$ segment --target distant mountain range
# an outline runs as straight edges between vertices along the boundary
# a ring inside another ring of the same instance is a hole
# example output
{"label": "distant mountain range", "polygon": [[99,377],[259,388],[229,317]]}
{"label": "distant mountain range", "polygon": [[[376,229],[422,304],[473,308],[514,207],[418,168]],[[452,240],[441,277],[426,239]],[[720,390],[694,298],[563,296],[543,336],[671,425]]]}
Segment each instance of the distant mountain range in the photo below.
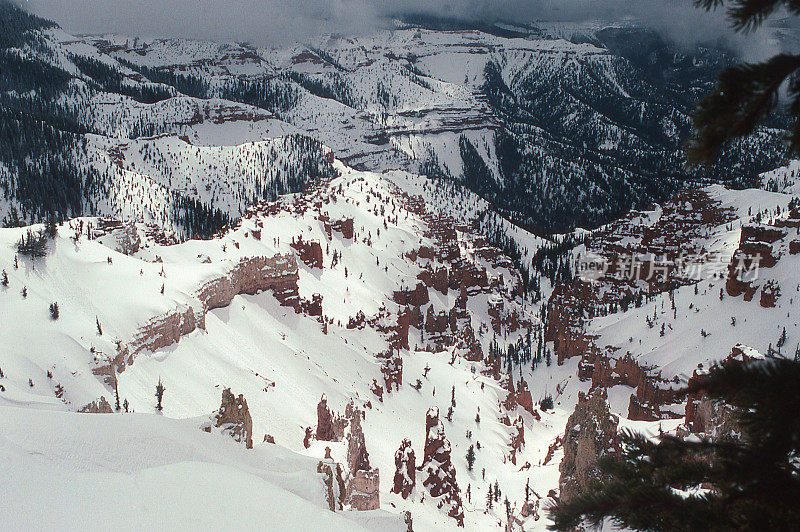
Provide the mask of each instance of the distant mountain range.
{"label": "distant mountain range", "polygon": [[[542,234],[604,224],[632,209],[665,199],[683,184],[718,182],[734,187],[757,183],[757,175],[780,163],[779,129],[763,129],[726,150],[718,163],[702,171],[687,170],[681,148],[690,131],[690,115],[695,101],[711,87],[717,72],[736,58],[728,51],[708,46],[684,51],[649,29],[628,25],[559,28],[486,25],[406,15],[394,29],[359,37],[326,36],[314,42],[273,50],[236,43],[141,39],[117,35],[71,36],[50,23],[3,3],[4,36],[0,42],[0,116],[4,136],[0,141],[0,218],[8,225],[34,221],[47,215],[114,214],[164,223],[187,235],[209,234],[259,199],[298,189],[310,178],[330,172],[323,145],[352,167],[374,170],[399,168],[459,181],[489,201],[504,217]],[[224,172],[224,184],[209,177]]]}

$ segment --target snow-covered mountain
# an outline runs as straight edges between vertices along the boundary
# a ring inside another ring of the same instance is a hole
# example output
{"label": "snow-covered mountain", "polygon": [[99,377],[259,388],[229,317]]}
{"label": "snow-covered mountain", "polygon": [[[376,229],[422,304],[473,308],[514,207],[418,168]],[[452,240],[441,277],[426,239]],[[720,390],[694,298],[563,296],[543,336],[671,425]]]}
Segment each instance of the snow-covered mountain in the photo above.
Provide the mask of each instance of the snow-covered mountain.
{"label": "snow-covered mountain", "polygon": [[765,129],[726,152],[720,164],[701,175],[691,175],[679,164],[692,102],[731,56],[711,47],[680,53],[651,31],[629,25],[464,28],[429,19],[399,21],[395,29],[355,38],[329,36],[294,48],[262,49],[238,43],[143,39],[115,35],[75,36],[0,2],[0,214],[8,227],[0,229],[0,502],[11,527],[143,528],[147,526],[351,530],[545,530],[549,503],[582,490],[598,457],[612,449],[619,428],[684,435],[715,432],[722,426],[702,397],[676,397],[679,385],[719,360],[794,353],[800,340],[795,307],[800,250],[797,161],[776,169],[778,129]]}
{"label": "snow-covered mountain", "polygon": [[[6,200],[0,213],[7,222],[38,220],[50,210],[65,214],[133,214],[172,223],[189,235],[199,231],[186,218],[237,218],[256,198],[299,189],[304,178],[329,171],[323,149],[310,141],[298,142],[295,132],[321,143],[351,167],[374,171],[397,169],[456,179],[519,224],[545,232],[595,226],[655,201],[663,201],[687,181],[753,186],[759,173],[776,166],[781,152],[777,130],[767,128],[727,149],[718,164],[699,172],[685,170],[681,148],[689,133],[690,113],[697,97],[709,88],[717,72],[734,58],[730,52],[706,46],[687,52],[651,31],[631,25],[514,29],[444,29],[435,21],[397,22],[397,28],[359,37],[326,36],[308,44],[275,49],[255,48],[246,44],[144,39],[115,35],[71,36],[53,25],[6,6],[3,13],[10,23],[2,51],[5,122],[10,146],[2,160],[4,167],[26,169],[18,178],[3,177]],[[174,167],[178,162],[190,164],[216,182],[215,172],[227,175],[230,188],[219,188]],[[140,196],[143,183],[154,191],[146,204],[133,211],[119,203],[123,198]],[[34,139],[12,133],[35,126],[43,131]],[[41,159],[37,164],[23,164],[29,152]]]}

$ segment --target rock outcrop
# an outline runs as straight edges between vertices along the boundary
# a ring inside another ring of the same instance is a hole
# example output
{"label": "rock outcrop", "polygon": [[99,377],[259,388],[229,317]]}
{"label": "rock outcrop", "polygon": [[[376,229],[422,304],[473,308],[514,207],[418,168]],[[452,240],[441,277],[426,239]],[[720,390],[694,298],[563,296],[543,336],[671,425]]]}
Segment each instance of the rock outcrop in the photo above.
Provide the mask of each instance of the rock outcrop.
{"label": "rock outcrop", "polygon": [[513,423],[512,428],[512,432],[510,444],[510,452],[509,457],[512,464],[516,465],[516,456],[519,451],[521,451],[525,444],[524,433],[524,423],[522,418],[520,415]]}
{"label": "rock outcrop", "polygon": [[100,218],[95,226],[92,230],[92,237],[98,239],[113,250],[126,255],[132,255],[140,250],[141,242],[141,238],[139,234],[135,223],[130,221],[122,221],[110,218]]}
{"label": "rock outcrop", "polygon": [[[736,439],[742,432],[733,407],[720,401],[708,398],[702,390],[688,395],[685,410],[685,430],[692,433],[706,435],[718,440],[726,440]],[[721,363],[725,364],[733,361],[744,362],[761,359],[763,355],[753,348],[740,344],[738,344],[732,348],[731,352]],[[688,383],[693,386],[702,382],[706,375],[705,371],[695,371]]]}
{"label": "rock outcrop", "polygon": [[246,448],[252,449],[253,445],[252,434],[252,420],[247,403],[242,394],[237,397],[231,392],[230,388],[225,388],[222,393],[221,406],[213,418],[214,426],[230,436],[236,441],[245,444]]}
{"label": "rock outcrop", "polygon": [[299,309],[300,302],[297,284],[299,278],[298,273],[297,256],[291,253],[277,254],[272,257],[257,256],[242,259],[225,275],[206,282],[197,292],[197,296],[203,305],[205,311],[228,306],[235,296],[243,294],[253,295],[264,291],[271,290],[282,305]]}
{"label": "rock outcrop", "polygon": [[[134,356],[145,350],[154,351],[167,347],[180,341],[181,337],[200,329],[205,329],[205,315],[209,310],[228,306],[236,295],[246,294],[251,295],[270,290],[281,305],[292,307],[297,313],[304,309],[298,293],[298,269],[296,255],[290,253],[266,257],[260,256],[243,258],[225,274],[204,283],[195,293],[200,305],[179,307],[166,313],[152,318],[137,329],[128,342],[119,342],[116,356],[107,360],[98,361],[98,366],[92,370],[94,374],[102,377],[107,385],[112,386],[116,378],[113,372],[121,372],[134,361]],[[321,298],[316,298],[305,309],[310,312],[318,310],[321,315]]]}
{"label": "rock outcrop", "polygon": [[397,355],[393,355],[393,356],[383,361],[381,367],[381,371],[384,377],[385,387],[387,393],[399,390],[403,382],[403,361],[401,357]]}
{"label": "rock outcrop", "polygon": [[79,413],[93,413],[108,414],[113,413],[113,409],[104,396],[102,396],[96,400],[91,402],[79,409]]}
{"label": "rock outcrop", "polygon": [[394,291],[393,296],[393,301],[403,306],[410,306],[419,307],[426,304],[430,301],[428,290],[424,283],[419,282],[414,289],[405,289]]}
{"label": "rock outcrop", "polygon": [[610,413],[605,388],[599,387],[590,391],[588,395],[581,393],[574,412],[568,419],[563,440],[564,456],[559,468],[560,474],[559,484],[561,500],[568,500],[581,493],[591,479],[599,479],[601,474],[597,466],[597,461],[601,456],[618,451],[617,429],[618,417]]}
{"label": "rock outcrop", "polygon": [[325,495],[329,510],[333,512],[343,509],[344,492],[344,482],[342,476],[341,466],[337,463],[333,463],[327,460],[318,462],[317,472],[322,474],[322,478]]}
{"label": "rock outcrop", "polygon": [[395,454],[395,460],[396,470],[394,475],[392,492],[401,495],[403,499],[407,498],[415,488],[416,478],[416,463],[415,454],[410,442],[408,439],[404,439],[399,448]]}
{"label": "rock outcrop", "polygon": [[310,267],[315,268],[323,268],[323,251],[320,242],[316,241],[303,241],[302,236],[291,243],[291,247],[296,250],[301,261]]}
{"label": "rock outcrop", "polygon": [[346,410],[346,416],[349,422],[350,429],[347,436],[348,448],[347,457],[348,473],[346,502],[354,509],[361,511],[380,509],[379,490],[379,470],[370,467],[369,457],[361,424],[362,414],[360,409],[350,404]]}
{"label": "rock outcrop", "polygon": [[459,526],[464,526],[464,515],[459,487],[456,480],[456,472],[451,460],[451,448],[450,443],[445,434],[443,425],[439,418],[438,408],[434,407],[428,410],[426,417],[426,438],[423,461],[420,470],[425,476],[423,483],[433,498],[439,498],[439,508],[445,508],[449,516],[455,519]]}
{"label": "rock outcrop", "polygon": [[333,420],[331,412],[328,407],[325,395],[323,395],[320,400],[317,406],[317,427],[315,436],[318,441],[335,441],[335,435],[333,425]]}
{"label": "rock outcrop", "polygon": [[[152,318],[144,325],[139,328],[128,344],[130,354],[134,355],[144,350],[153,351],[167,347],[179,341],[181,337],[195,331],[198,327],[205,328],[203,312],[197,312],[189,306]],[[200,315],[201,321],[197,322]]]}

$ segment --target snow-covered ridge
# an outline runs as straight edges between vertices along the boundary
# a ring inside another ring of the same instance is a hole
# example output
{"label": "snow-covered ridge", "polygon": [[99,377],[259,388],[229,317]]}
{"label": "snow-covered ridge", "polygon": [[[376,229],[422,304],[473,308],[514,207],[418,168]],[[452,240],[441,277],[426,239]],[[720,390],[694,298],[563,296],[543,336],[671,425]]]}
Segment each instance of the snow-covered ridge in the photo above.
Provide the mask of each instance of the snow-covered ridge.
{"label": "snow-covered ridge", "polygon": [[[63,223],[42,259],[17,256],[16,244],[27,229],[0,229],[0,258],[10,282],[0,292],[3,304],[16,317],[0,334],[3,347],[0,408],[46,409],[61,417],[103,396],[113,406],[116,392],[138,419],[154,412],[153,388],[160,379],[166,386],[163,415],[170,418],[200,419],[219,406],[220,389],[229,387],[246,398],[253,421],[253,442],[260,457],[266,434],[281,448],[322,459],[330,446],[333,459],[346,464],[346,442],[312,440],[304,447],[306,428],[316,425],[317,401],[324,392],[333,411],[340,412],[351,400],[366,413],[363,429],[371,466],[380,470],[380,505],[402,523],[402,511],[411,510],[416,527],[454,528],[456,524],[420,483],[407,500],[391,492],[395,450],[407,438],[423,457],[425,412],[438,403],[468,528],[487,527],[495,518],[484,514],[480,483],[498,480],[518,508],[531,467],[537,467],[543,447],[537,443],[558,433],[562,415],[536,411],[537,389],[520,408],[494,377],[502,362],[491,354],[495,336],[514,344],[541,330],[533,306],[524,303],[517,290],[519,280],[512,264],[496,253],[469,227],[433,210],[415,187],[402,187],[419,180],[400,172],[386,176],[336,166],[341,175],[317,182],[307,192],[251,208],[236,228],[213,239],[172,244],[143,224],[122,224],[86,218]],[[295,301],[284,307],[272,286],[234,281],[236,269],[262,257],[269,259],[258,270],[268,282],[282,260],[281,279],[295,285]],[[554,486],[557,462],[550,461],[530,482],[542,494]],[[482,445],[471,472],[464,459],[468,447]],[[200,421],[181,430],[198,430],[187,442],[219,437],[200,433]],[[355,522],[369,529],[378,517],[367,512]],[[426,299],[395,302],[412,289]],[[444,273],[444,286],[425,275],[427,271]],[[101,429],[123,433],[126,429],[99,422]],[[53,320],[47,306],[57,302],[60,316]],[[234,482],[245,482],[236,470],[225,473]],[[515,435],[528,427],[527,447]],[[113,360],[122,348],[124,365]],[[138,342],[143,331],[154,341]],[[450,413],[452,391],[458,404]],[[139,430],[161,431],[160,425]],[[427,314],[445,318],[426,321]]]}

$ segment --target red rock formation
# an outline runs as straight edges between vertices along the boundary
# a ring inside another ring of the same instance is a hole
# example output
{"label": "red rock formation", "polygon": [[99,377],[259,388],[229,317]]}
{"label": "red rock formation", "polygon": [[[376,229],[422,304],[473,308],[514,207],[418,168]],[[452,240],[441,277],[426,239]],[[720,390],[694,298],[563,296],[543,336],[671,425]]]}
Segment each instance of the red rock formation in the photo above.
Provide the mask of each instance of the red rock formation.
{"label": "red rock formation", "polygon": [[381,367],[381,372],[384,377],[385,386],[387,393],[391,393],[392,391],[399,390],[402,385],[403,379],[403,363],[402,359],[399,355],[395,355],[390,358],[383,360]]}
{"label": "red rock formation", "polygon": [[630,399],[628,415],[629,419],[640,421],[651,421],[680,417],[676,413],[668,411],[662,411],[660,407],[675,402],[673,383],[661,378],[660,373],[653,368],[642,367],[631,357],[629,352],[619,359],[609,359],[606,354],[588,354],[583,357],[579,366],[579,378],[591,378],[593,388],[599,387],[607,388],[619,385],[629,386],[635,388],[637,392]]}
{"label": "red rock formation", "polygon": [[444,433],[444,427],[439,418],[438,408],[434,407],[427,412],[426,421],[426,439],[423,462],[420,468],[427,476],[422,482],[432,496],[440,499],[440,508],[446,505],[449,516],[454,518],[459,526],[464,526],[464,516],[459,488],[456,479],[456,473],[451,461],[451,449],[450,444]]}
{"label": "red rock formation", "polygon": [[[127,345],[132,356],[144,350],[155,351],[171,345],[178,342],[181,337],[195,331],[198,326],[197,314],[189,307],[183,310],[179,309],[151,319],[144,325],[138,329],[133,338]],[[205,327],[203,318],[201,329]]]}
{"label": "red rock formation", "polygon": [[333,428],[332,417],[331,413],[327,405],[327,400],[324,394],[318,403],[317,410],[318,422],[316,432],[316,439],[322,441],[335,441],[335,436]]}
{"label": "red rock formation", "polygon": [[502,298],[497,298],[489,302],[488,314],[492,319],[492,328],[496,334],[501,335],[505,332],[510,333],[516,332],[520,327],[520,320],[519,313],[516,306],[509,311],[506,307]]}
{"label": "red rock formation", "polygon": [[323,251],[320,242],[316,241],[311,241],[307,242],[303,240],[301,236],[290,244],[292,248],[296,250],[301,260],[310,267],[315,268],[323,268]]}
{"label": "red rock formation", "polygon": [[370,387],[371,393],[375,394],[378,398],[381,403],[383,399],[384,388],[379,384],[378,383],[376,379],[373,379],[373,381]]}
{"label": "red rock formation", "polygon": [[597,463],[598,458],[606,454],[618,452],[617,433],[618,418],[610,413],[605,388],[598,387],[590,391],[588,395],[579,393],[579,401],[573,413],[568,420],[563,440],[564,456],[559,468],[560,474],[559,484],[561,500],[568,500],[581,492],[590,480],[601,478]]}
{"label": "red rock formation", "polygon": [[[700,433],[730,438],[741,432],[731,407],[718,401],[709,400],[701,390],[687,395],[685,411],[685,424],[690,432],[700,434]],[[732,348],[731,352],[721,363],[725,364],[733,361],[744,362],[764,358],[758,351],[742,344],[738,344]],[[702,382],[706,372],[695,370],[688,384],[693,386]]]}
{"label": "red rock formation", "polygon": [[407,308],[405,308],[398,313],[396,330],[393,343],[396,349],[409,349],[409,329],[411,324],[412,316],[411,311]]}
{"label": "red rock formation", "polygon": [[346,411],[350,428],[347,438],[348,442],[347,462],[349,470],[347,486],[347,495],[346,500],[353,509],[361,511],[374,510],[380,508],[379,495],[379,470],[370,468],[369,455],[366,449],[365,440],[361,423],[362,415],[361,410],[351,404]]}
{"label": "red rock formation", "polygon": [[453,263],[449,276],[449,286],[454,289],[465,288],[475,288],[482,289],[488,287],[489,283],[486,268],[479,268],[473,263],[463,259],[459,259]]}
{"label": "red rock formation", "polygon": [[431,260],[435,258],[436,254],[434,248],[430,246],[421,246],[418,252],[418,257]]}
{"label": "red rock formation", "polygon": [[775,307],[778,299],[781,293],[780,286],[775,280],[768,280],[761,289],[760,306],[766,308]]}
{"label": "red rock formation", "polygon": [[513,429],[510,444],[511,451],[510,452],[510,461],[516,466],[516,454],[523,448],[525,443],[524,436],[524,425],[521,415],[513,422]]}
{"label": "red rock formation", "polygon": [[232,394],[230,388],[225,388],[222,393],[221,405],[214,417],[214,426],[221,429],[236,441],[241,443],[245,443],[246,448],[252,449],[253,445],[252,434],[252,420],[247,403],[242,394],[237,397]]}
{"label": "red rock formation", "polygon": [[421,307],[429,302],[429,293],[424,283],[419,282],[413,290],[402,290],[394,291],[393,296],[393,301],[402,306],[408,306]]}
{"label": "red rock formation", "polygon": [[325,496],[330,511],[342,510],[345,493],[344,483],[342,477],[342,473],[340,465],[318,461],[317,472],[323,474],[323,483]]}
{"label": "red rock formation", "polygon": [[243,259],[225,275],[207,282],[197,292],[197,296],[204,305],[205,311],[228,306],[234,297],[241,294],[254,295],[263,291],[272,290],[276,298],[285,306],[291,306],[298,310],[300,303],[298,292],[297,282],[299,278],[296,255],[290,254],[282,255],[278,254],[272,257],[248,257]]}
{"label": "red rock formation", "polygon": [[418,274],[418,278],[428,287],[435,289],[444,295],[447,295],[449,288],[449,277],[447,268],[443,266],[433,271],[428,264],[423,271]]}
{"label": "red rock formation", "polygon": [[407,498],[415,488],[416,464],[414,451],[409,440],[404,439],[400,447],[395,454],[395,459],[396,471],[394,477],[394,482],[392,492],[401,495],[403,499]]}
{"label": "red rock formation", "polygon": [[424,318],[421,311],[419,307],[408,307],[410,325],[418,329],[422,329],[424,325]]}
{"label": "red rock formation", "polygon": [[[758,289],[753,283],[759,268],[770,268],[776,265],[781,256],[781,241],[787,237],[787,229],[764,224],[755,224],[742,227],[739,247],[734,254],[728,269],[728,277],[726,283],[726,289],[729,295],[734,297],[744,294],[744,301],[751,301]],[[774,306],[780,291],[773,291],[774,285],[768,289],[762,291],[760,304],[764,307]],[[792,243],[789,242],[789,252],[792,253]]]}
{"label": "red rock formation", "polygon": [[347,329],[363,329],[366,324],[366,318],[363,312],[359,310],[355,316],[350,317],[346,326]]}
{"label": "red rock formation", "polygon": [[89,403],[81,408],[78,412],[83,413],[93,413],[108,414],[113,413],[113,409],[104,396],[102,396],[96,400]]}
{"label": "red rock formation", "polygon": [[449,316],[445,311],[441,311],[434,316],[432,305],[428,307],[426,315],[425,332],[433,334],[441,334],[447,332],[449,325]]}
{"label": "red rock formation", "polygon": [[105,241],[104,243],[114,250],[126,255],[132,255],[138,251],[141,245],[141,240],[134,222],[117,220],[108,218],[101,218],[93,229],[92,236],[104,240],[103,235],[110,235],[112,242]]}
{"label": "red rock formation", "polygon": [[[447,317],[447,322],[453,334],[453,340],[457,347],[461,352],[460,354],[469,361],[478,362],[483,360],[484,354],[480,343],[477,339],[473,328],[471,316],[468,310],[466,310],[468,295],[467,297],[466,289],[462,287],[461,291]],[[434,332],[439,327],[438,320],[434,322]]]}
{"label": "red rock formation", "polygon": [[507,410],[511,410],[518,406],[522,407],[532,415],[537,420],[541,419],[540,415],[533,404],[532,395],[526,382],[523,378],[518,385],[516,390],[513,389],[513,386],[506,399],[505,404]]}
{"label": "red rock formation", "polygon": [[354,219],[350,218],[334,221],[327,220],[327,217],[320,217],[323,221],[325,230],[329,238],[334,230],[335,231],[340,232],[345,239],[352,239],[354,236]]}
{"label": "red rock formation", "polygon": [[370,470],[369,455],[366,449],[365,440],[361,424],[362,412],[358,407],[350,406],[347,418],[349,422],[350,430],[347,436],[348,447],[347,456],[349,471],[352,473],[359,470]]}
{"label": "red rock formation", "polygon": [[310,316],[322,316],[323,312],[322,303],[323,298],[321,294],[312,294],[312,301],[303,300],[301,303],[301,308],[303,312]]}
{"label": "red rock formation", "polygon": [[546,318],[545,341],[553,341],[558,364],[562,365],[564,360],[577,356],[581,356],[593,349],[592,339],[586,335],[583,313],[583,309],[596,300],[597,295],[589,284],[577,279],[570,285],[558,284],[548,302],[548,312]]}

